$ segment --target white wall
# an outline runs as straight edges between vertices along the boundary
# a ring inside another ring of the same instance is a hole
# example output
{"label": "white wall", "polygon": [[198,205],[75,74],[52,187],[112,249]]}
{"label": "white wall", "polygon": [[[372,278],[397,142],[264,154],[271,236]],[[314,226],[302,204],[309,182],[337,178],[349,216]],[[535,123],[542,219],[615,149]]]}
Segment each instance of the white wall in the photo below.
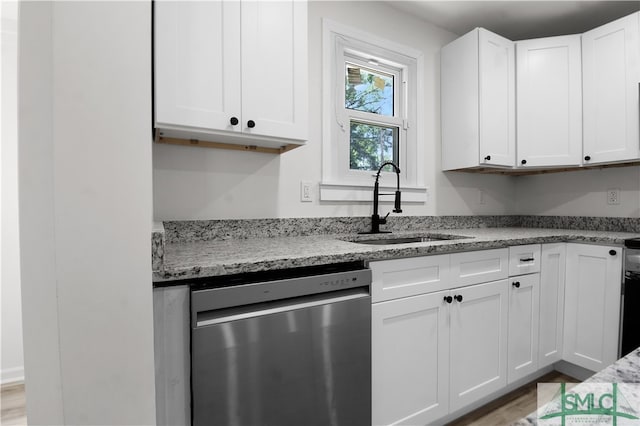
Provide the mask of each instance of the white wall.
{"label": "white wall", "polygon": [[[424,97],[425,101],[425,140],[426,185],[429,189],[429,201],[425,204],[403,204],[404,215],[492,213],[511,212],[512,203],[507,202],[514,186],[510,180],[483,176],[468,176],[452,179],[470,188],[484,187],[491,195],[485,205],[475,205],[476,197],[466,189],[451,187],[451,180],[440,173],[439,54],[440,47],[458,36],[397,10],[382,2],[346,2],[310,1],[309,6],[309,59],[310,137],[306,145],[280,156],[274,155],[166,145],[154,145],[154,215],[157,220],[288,217],[349,216],[365,216],[371,214],[371,203],[338,203],[318,202],[318,184],[321,180],[322,105],[321,68],[321,21],[324,17],[417,49],[424,53],[425,65]],[[314,202],[300,203],[300,181],[314,182]]]}
{"label": "white wall", "polygon": [[[531,215],[603,216],[618,217],[640,217],[640,166],[625,167],[596,170],[558,173],[543,175],[524,176],[516,178],[516,188],[517,213]],[[607,189],[620,189],[620,205],[608,205],[606,195]]]}
{"label": "white wall", "polygon": [[1,51],[2,55],[1,85],[2,111],[1,123],[2,131],[2,143],[0,147],[1,169],[1,242],[0,276],[1,282],[1,371],[0,382],[5,383],[23,380],[24,376],[20,286],[19,239],[18,230],[18,212],[17,99],[17,1],[2,1],[0,13],[2,17]]}
{"label": "white wall", "polygon": [[19,157],[20,239],[28,424],[155,424],[155,415],[151,264],[151,124],[150,2],[20,2]]}

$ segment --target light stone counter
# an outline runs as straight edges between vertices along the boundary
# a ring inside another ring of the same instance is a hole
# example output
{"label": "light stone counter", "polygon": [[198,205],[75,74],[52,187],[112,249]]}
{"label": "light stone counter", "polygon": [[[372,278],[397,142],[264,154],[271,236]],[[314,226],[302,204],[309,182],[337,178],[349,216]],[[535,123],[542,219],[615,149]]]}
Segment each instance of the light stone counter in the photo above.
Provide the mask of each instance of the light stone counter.
{"label": "light stone counter", "polygon": [[[569,241],[595,243],[605,245],[622,245],[626,238],[640,237],[637,233],[555,229],[517,228],[486,228],[438,229],[433,231],[407,232],[396,232],[392,234],[364,235],[352,234],[232,239],[167,243],[164,247],[162,265],[154,265],[153,280],[157,283],[169,281],[278,269],[318,265],[351,261],[376,260],[506,247],[515,245]],[[349,241],[367,238],[384,238],[390,236],[421,236],[426,235],[442,235],[457,238],[452,240],[380,246],[361,244]]]}

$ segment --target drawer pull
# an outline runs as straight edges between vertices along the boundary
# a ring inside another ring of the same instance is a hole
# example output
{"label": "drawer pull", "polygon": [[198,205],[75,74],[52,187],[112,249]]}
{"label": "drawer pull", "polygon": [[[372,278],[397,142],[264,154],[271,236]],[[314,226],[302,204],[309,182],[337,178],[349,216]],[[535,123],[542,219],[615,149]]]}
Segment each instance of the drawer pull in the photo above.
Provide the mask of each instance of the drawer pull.
{"label": "drawer pull", "polygon": [[522,258],[521,257],[520,262],[530,262],[535,260],[536,259],[532,257],[530,258]]}
{"label": "drawer pull", "polygon": [[520,284],[521,286],[520,282],[516,281],[511,284],[516,288],[520,288]]}
{"label": "drawer pull", "polygon": [[445,296],[444,299],[445,302],[451,304],[453,300],[452,296]]}
{"label": "drawer pull", "polygon": [[454,298],[457,302],[462,302],[463,298],[463,296],[461,295],[455,295]]}

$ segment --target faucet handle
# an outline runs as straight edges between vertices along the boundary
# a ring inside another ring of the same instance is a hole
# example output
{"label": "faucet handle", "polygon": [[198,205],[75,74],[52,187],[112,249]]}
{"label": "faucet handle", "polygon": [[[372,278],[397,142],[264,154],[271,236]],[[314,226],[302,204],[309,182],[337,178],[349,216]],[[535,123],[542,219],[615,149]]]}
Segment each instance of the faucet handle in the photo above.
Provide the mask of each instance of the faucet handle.
{"label": "faucet handle", "polygon": [[385,218],[380,218],[379,220],[379,224],[386,224],[387,217],[389,216],[390,212],[389,212],[383,217]]}
{"label": "faucet handle", "polygon": [[401,191],[397,190],[395,192],[395,199],[393,212],[396,213],[402,213],[401,204]]}

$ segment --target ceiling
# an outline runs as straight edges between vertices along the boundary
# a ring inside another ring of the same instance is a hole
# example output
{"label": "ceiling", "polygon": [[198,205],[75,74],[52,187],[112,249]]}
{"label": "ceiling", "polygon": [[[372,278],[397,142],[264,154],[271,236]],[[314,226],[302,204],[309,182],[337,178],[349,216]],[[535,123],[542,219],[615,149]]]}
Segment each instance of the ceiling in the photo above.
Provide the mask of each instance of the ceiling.
{"label": "ceiling", "polygon": [[513,40],[518,40],[551,36],[581,33],[618,18],[640,10],[640,0],[630,1],[431,1],[419,0],[417,1],[388,1],[392,6],[418,17],[457,34],[461,35],[477,27],[482,27]]}

